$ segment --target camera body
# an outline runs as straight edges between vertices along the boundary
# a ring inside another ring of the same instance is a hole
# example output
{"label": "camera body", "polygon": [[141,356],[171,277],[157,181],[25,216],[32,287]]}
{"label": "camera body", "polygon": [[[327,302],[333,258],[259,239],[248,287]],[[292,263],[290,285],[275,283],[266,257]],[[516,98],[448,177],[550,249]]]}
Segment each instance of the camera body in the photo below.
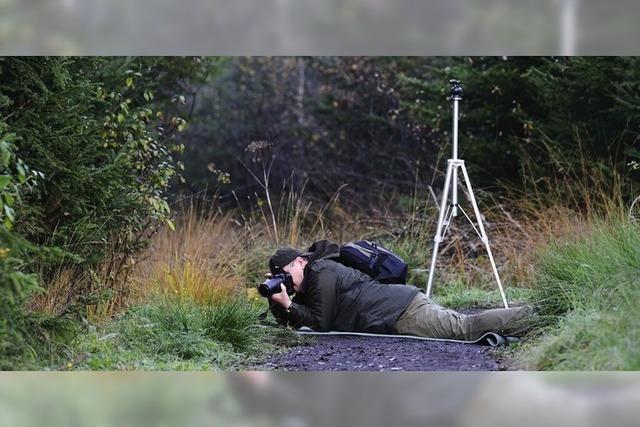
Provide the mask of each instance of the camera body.
{"label": "camera body", "polygon": [[262,297],[269,298],[274,295],[281,292],[281,284],[284,284],[288,294],[292,294],[294,290],[293,285],[293,280],[291,275],[287,273],[281,273],[273,276],[269,278],[262,283],[258,285],[258,292]]}

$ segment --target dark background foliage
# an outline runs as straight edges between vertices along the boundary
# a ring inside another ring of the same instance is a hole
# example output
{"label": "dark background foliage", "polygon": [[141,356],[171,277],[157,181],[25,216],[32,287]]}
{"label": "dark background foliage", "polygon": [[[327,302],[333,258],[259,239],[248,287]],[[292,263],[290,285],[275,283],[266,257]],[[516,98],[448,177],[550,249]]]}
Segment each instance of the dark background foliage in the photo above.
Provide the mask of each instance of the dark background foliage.
{"label": "dark background foliage", "polygon": [[251,141],[267,141],[272,145],[266,159],[274,158],[271,178],[277,191],[285,181],[299,189],[308,177],[307,194],[326,201],[341,184],[348,184],[349,199],[361,205],[364,200],[386,200],[393,191],[406,191],[417,182],[422,192],[432,181],[435,171],[444,169],[444,160],[450,156],[451,106],[447,99],[450,77],[463,80],[465,95],[461,105],[460,156],[467,159],[477,185],[499,191],[499,183],[519,186],[557,172],[559,168],[549,154],[550,148],[567,158],[578,160],[577,152],[591,160],[610,160],[617,169],[604,172],[630,174],[629,186],[637,185],[637,176],[626,166],[639,156],[638,58],[594,57],[367,58],[313,58],[242,58],[229,61],[196,103],[192,124],[186,137],[187,189],[196,191],[206,186],[215,187],[222,181],[219,170],[230,174],[231,183],[222,186],[223,199],[232,204],[231,191],[250,197],[260,189],[243,164],[251,166],[252,153],[243,150]]}

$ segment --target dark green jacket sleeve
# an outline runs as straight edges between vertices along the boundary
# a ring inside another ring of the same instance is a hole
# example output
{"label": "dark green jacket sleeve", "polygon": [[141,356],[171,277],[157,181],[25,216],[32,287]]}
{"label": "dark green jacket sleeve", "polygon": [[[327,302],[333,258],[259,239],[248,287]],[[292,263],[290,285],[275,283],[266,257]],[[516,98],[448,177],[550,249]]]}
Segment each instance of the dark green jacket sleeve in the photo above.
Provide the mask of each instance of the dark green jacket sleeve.
{"label": "dark green jacket sleeve", "polygon": [[310,275],[306,284],[306,294],[304,297],[305,304],[293,304],[290,308],[289,319],[294,323],[301,326],[307,326],[317,331],[330,331],[337,311],[337,274],[330,269],[325,268],[317,272],[312,270],[309,273]]}
{"label": "dark green jacket sleeve", "polygon": [[[299,325],[291,319],[291,316],[283,306],[269,299],[269,309],[279,324],[286,326],[290,326],[294,328],[297,328],[303,325]],[[294,296],[292,300],[293,303],[299,303],[301,299],[297,296]]]}
{"label": "dark green jacket sleeve", "polygon": [[288,325],[288,314],[286,310],[279,304],[270,299],[269,300],[269,309],[279,324],[286,326]]}

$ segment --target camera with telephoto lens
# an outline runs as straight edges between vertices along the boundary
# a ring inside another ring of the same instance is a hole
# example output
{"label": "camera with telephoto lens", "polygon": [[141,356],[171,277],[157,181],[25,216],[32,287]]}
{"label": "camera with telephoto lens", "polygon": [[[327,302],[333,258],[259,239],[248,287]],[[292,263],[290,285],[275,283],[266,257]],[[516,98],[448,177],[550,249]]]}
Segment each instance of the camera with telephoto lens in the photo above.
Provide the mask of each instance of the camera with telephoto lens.
{"label": "camera with telephoto lens", "polygon": [[281,284],[284,284],[288,294],[292,294],[294,289],[293,288],[293,283],[292,276],[287,273],[281,273],[272,276],[266,280],[262,283],[258,285],[258,291],[262,297],[269,298],[274,295],[281,292]]}

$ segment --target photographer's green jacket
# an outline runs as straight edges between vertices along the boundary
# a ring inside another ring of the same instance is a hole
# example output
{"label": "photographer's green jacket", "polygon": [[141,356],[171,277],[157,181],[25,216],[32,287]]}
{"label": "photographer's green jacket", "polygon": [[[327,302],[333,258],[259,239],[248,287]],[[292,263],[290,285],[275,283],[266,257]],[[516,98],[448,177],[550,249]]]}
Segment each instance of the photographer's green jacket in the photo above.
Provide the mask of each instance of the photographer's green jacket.
{"label": "photographer's green jacket", "polygon": [[304,271],[304,279],[302,285],[302,292],[296,294],[288,311],[275,302],[270,301],[270,309],[278,321],[296,328],[306,326],[318,331],[341,331],[383,333],[395,333],[395,323],[405,309],[419,291],[415,286],[397,284],[381,284],[362,272],[336,262],[339,256],[339,245],[326,239],[315,243],[308,250],[313,253],[308,257],[308,263]]}

